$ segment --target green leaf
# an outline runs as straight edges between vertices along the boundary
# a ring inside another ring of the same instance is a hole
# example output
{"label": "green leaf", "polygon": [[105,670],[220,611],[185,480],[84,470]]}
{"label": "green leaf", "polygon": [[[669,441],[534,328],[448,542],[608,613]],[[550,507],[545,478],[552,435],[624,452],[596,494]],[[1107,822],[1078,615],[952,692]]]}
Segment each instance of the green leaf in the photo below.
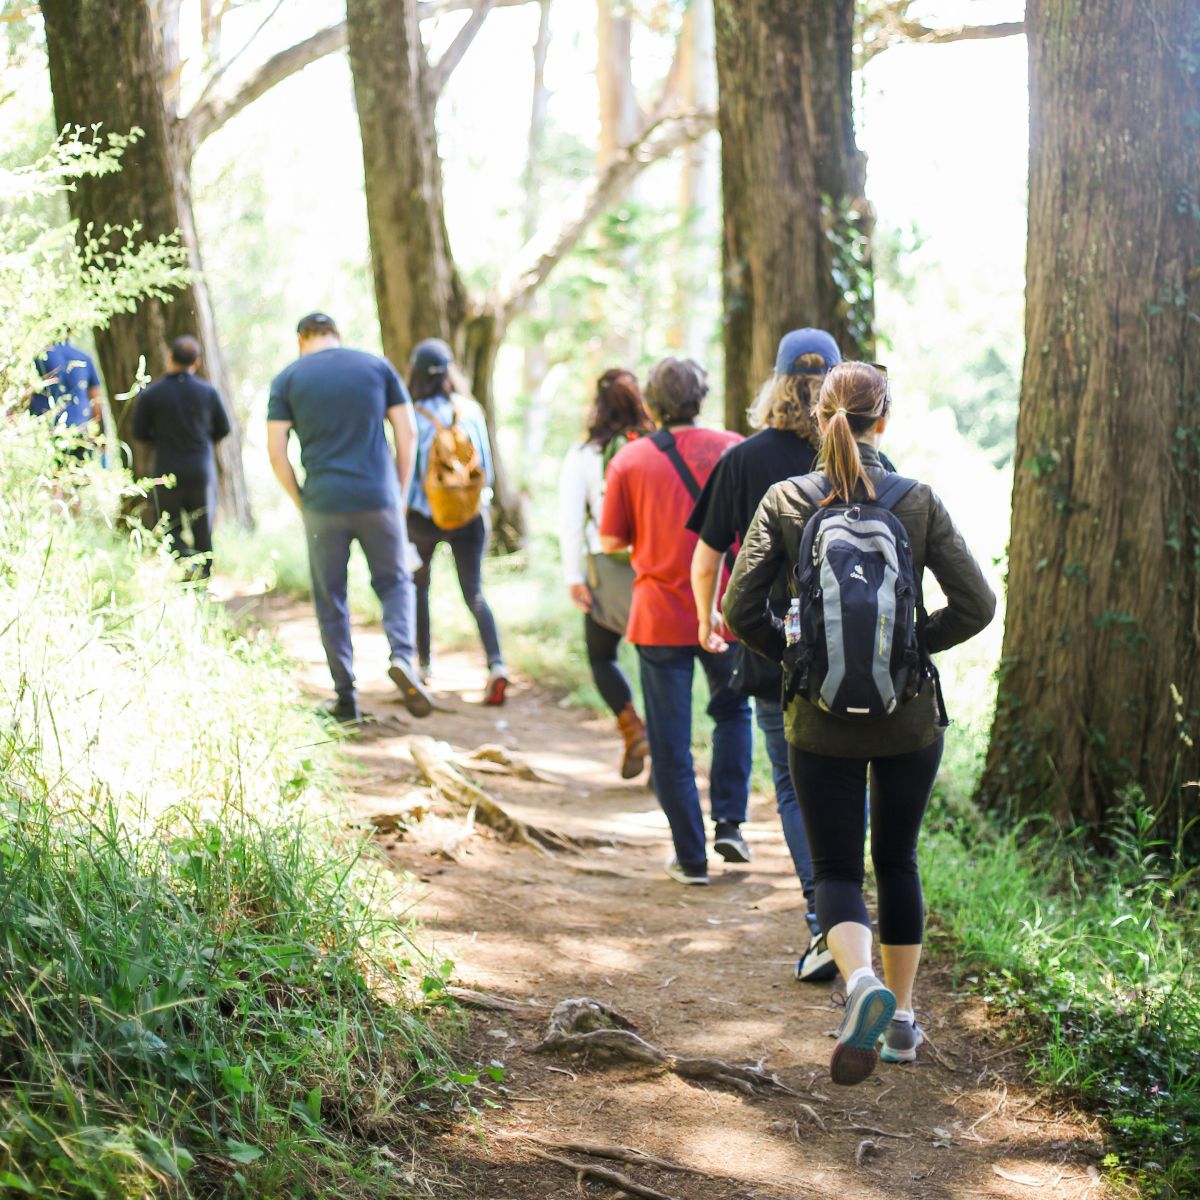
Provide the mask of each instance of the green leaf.
{"label": "green leaf", "polygon": [[226,1140],[226,1155],[232,1160],[240,1164],[252,1164],[262,1157],[264,1151],[260,1148],[230,1138]]}
{"label": "green leaf", "polygon": [[36,1195],[36,1188],[28,1182],[9,1171],[0,1171],[0,1185],[6,1188],[14,1188],[26,1194]]}
{"label": "green leaf", "polygon": [[321,1112],[322,1090],[319,1085],[313,1088],[308,1094],[305,1101],[305,1108],[315,1122],[319,1122],[321,1118]]}

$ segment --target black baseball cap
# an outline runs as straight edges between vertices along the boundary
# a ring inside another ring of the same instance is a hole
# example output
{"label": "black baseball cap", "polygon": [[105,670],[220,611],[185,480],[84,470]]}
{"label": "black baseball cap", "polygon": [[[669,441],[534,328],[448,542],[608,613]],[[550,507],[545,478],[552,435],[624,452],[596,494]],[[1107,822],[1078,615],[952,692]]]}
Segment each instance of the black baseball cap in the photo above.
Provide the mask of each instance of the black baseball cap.
{"label": "black baseball cap", "polygon": [[414,348],[410,360],[410,368],[423,372],[431,376],[445,374],[454,360],[453,353],[447,343],[440,339],[432,338],[421,342]]}
{"label": "black baseball cap", "polygon": [[295,330],[300,337],[310,337],[331,334],[335,336],[340,336],[337,326],[332,317],[322,312],[313,312],[300,319]]}

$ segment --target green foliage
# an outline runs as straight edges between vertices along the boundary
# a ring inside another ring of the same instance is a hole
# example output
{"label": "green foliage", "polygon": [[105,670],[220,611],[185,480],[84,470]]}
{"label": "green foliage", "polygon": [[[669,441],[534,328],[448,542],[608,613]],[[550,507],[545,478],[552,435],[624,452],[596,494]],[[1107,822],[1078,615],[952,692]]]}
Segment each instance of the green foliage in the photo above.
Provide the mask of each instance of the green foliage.
{"label": "green foliage", "polygon": [[186,254],[175,236],[137,243],[139,228],[87,227],[81,239],[73,223],[45,226],[45,200],[73,189],[78,178],[116,172],[125,149],[141,137],[141,130],[103,135],[78,128],[66,131],[49,152],[28,166],[0,169],[0,311],[5,312],[5,329],[0,344],[0,392],[8,404],[36,379],[33,366],[35,356],[70,330],[104,328],[114,314],[132,311],[141,297],[153,296],[165,299],[187,283]]}
{"label": "green foliage", "polygon": [[329,737],[295,705],[285,664],[268,640],[235,631],[201,594],[177,587],[169,557],[149,557],[102,525],[94,503],[103,481],[56,506],[40,429],[25,421],[0,431],[0,467],[9,485],[0,498],[0,668],[4,729],[0,736],[0,967],[9,1001],[0,1029],[0,1169],[38,1195],[122,1195],[173,1186],[188,1194],[218,1186],[242,1195],[356,1195],[398,1186],[395,1170],[371,1143],[405,1137],[417,1110],[440,1105],[456,1091],[430,1003],[415,982],[435,971],[408,943],[402,902],[320,796],[331,788]]}
{"label": "green foliage", "polygon": [[162,294],[179,279],[177,253],[170,242],[131,252],[100,236],[78,252],[70,228],[39,232],[23,218],[22,204],[89,171],[114,169],[120,139],[101,146],[77,139],[31,169],[1,175],[0,292],[8,309],[0,334],[0,783],[0,972],[6,997],[0,1027],[0,1193],[43,1197],[408,1195],[413,1181],[378,1146],[410,1137],[416,1118],[463,1096],[445,1045],[454,1023],[443,989],[450,965],[429,963],[410,945],[404,898],[330,802],[333,743],[317,719],[297,706],[288,665],[268,638],[237,629],[203,592],[179,586],[174,562],[145,531],[129,530],[111,517],[132,487],[125,475],[86,462],[62,469],[44,424],[18,412],[35,351],[70,325],[100,324],[144,294]]}
{"label": "green foliage", "polygon": [[1200,1186],[1200,1148],[1186,1133],[1200,1122],[1200,984],[1193,948],[1200,925],[1200,908],[1193,890],[1194,875],[1153,835],[1154,815],[1131,794],[1112,832],[1112,853],[1103,859],[1077,835],[1035,833],[1030,826],[1007,828],[960,815],[936,814],[921,850],[927,898],[938,925],[936,939],[953,950],[958,974],[976,985],[995,1013],[1024,1017],[1012,1030],[1024,1038],[1032,1021],[1035,1034],[1027,1043],[1033,1068],[1044,1082],[1079,1095],[1108,1115],[1116,1151],[1109,1162],[1140,1182],[1149,1196],[1194,1196]]}

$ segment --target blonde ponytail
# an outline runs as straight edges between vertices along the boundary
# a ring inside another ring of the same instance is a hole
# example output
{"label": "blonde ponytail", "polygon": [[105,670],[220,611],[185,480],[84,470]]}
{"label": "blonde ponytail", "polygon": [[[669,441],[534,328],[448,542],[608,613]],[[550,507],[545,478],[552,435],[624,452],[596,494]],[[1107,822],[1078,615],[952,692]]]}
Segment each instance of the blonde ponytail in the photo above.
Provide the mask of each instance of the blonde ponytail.
{"label": "blonde ponytail", "polygon": [[875,489],[863,467],[857,440],[888,414],[889,400],[886,379],[881,372],[869,364],[858,362],[844,362],[831,369],[824,379],[815,410],[820,437],[820,469],[830,481],[832,491],[822,504],[851,503],[861,487],[869,499],[875,499]]}

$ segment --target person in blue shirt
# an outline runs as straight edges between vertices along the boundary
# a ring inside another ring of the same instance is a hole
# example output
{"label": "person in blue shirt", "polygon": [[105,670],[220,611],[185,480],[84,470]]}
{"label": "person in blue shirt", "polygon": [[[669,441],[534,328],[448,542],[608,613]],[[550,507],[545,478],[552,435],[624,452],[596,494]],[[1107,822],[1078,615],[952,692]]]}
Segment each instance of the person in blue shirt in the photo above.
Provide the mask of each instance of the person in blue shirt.
{"label": "person in blue shirt", "polygon": [[[414,576],[416,591],[417,641],[421,678],[428,679],[431,667],[431,625],[429,597],[432,559],[438,545],[445,541],[452,550],[462,594],[475,619],[487,659],[488,675],[483,703],[496,706],[504,703],[508,680],[494,617],[482,591],[482,564],[490,536],[489,505],[494,469],[485,416],[479,404],[468,396],[468,386],[455,364],[450,348],[441,339],[428,339],[418,344],[410,358],[409,389],[413,397],[418,433],[416,467],[408,494],[408,534],[422,561]],[[424,483],[431,449],[439,425],[448,427],[457,416],[476,450],[487,478],[479,513],[460,527],[448,530],[435,525]]]}
{"label": "person in blue shirt", "polygon": [[[53,425],[79,431],[85,437],[93,420],[102,418],[102,402],[99,376],[93,359],[83,350],[72,343],[69,332],[65,340],[51,346],[38,357],[35,363],[41,382],[40,390],[32,395],[29,406],[30,415],[49,417]],[[87,453],[88,447],[82,443],[75,452],[79,457]]]}
{"label": "person in blue shirt", "polygon": [[[277,480],[302,513],[307,540],[315,610],[337,698],[328,711],[342,723],[359,721],[347,592],[348,563],[352,543],[357,540],[367,560],[373,589],[381,602],[384,631],[390,647],[389,673],[411,715],[425,717],[432,711],[432,701],[413,667],[414,588],[407,562],[408,551],[403,498],[412,475],[416,429],[408,392],[391,364],[379,356],[343,347],[336,324],[327,314],[310,313],[297,326],[299,358],[278,374],[271,384],[267,425],[269,458]],[[288,439],[294,430],[299,442],[305,478],[301,486],[288,457]],[[391,426],[395,449],[388,446],[384,426]]]}

